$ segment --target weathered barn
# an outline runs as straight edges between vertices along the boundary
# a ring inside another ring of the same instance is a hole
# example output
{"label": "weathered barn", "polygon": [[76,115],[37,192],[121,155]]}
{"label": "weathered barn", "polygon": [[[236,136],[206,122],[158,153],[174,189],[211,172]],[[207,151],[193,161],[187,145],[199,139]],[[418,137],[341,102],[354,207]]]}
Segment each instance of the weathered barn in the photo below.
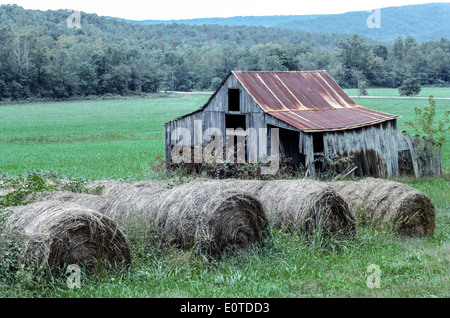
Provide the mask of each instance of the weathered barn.
{"label": "weathered barn", "polygon": [[[408,138],[397,131],[397,121],[398,116],[368,109],[356,104],[341,88],[326,71],[272,71],[231,71],[204,106],[193,112],[173,120],[165,124],[165,159],[169,166],[173,160],[173,147],[182,145],[194,149],[204,147],[213,135],[221,137],[220,141],[227,145],[227,134],[245,138],[245,160],[261,160],[263,155],[274,154],[271,134],[272,128],[278,128],[279,148],[280,154],[290,158],[295,165],[303,164],[310,176],[327,169],[320,159],[352,155],[357,168],[355,172],[357,176],[375,176],[380,177],[395,176],[399,175],[399,151],[405,158],[405,153],[410,156],[412,152],[408,145]],[[267,129],[268,136],[258,135],[258,140],[252,138],[261,129]],[[184,157],[187,161],[192,157]]]}

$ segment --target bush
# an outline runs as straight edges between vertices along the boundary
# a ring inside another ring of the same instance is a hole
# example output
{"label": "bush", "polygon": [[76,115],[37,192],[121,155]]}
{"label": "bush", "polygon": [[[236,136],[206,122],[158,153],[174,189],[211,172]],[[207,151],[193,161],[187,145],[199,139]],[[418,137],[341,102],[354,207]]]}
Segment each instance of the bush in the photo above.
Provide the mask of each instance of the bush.
{"label": "bush", "polygon": [[400,96],[414,96],[420,93],[421,90],[420,81],[418,78],[409,78],[405,80],[404,80],[402,84],[398,89]]}
{"label": "bush", "polygon": [[446,138],[447,134],[450,129],[449,122],[450,124],[450,111],[446,111],[442,119],[438,121],[436,119],[436,102],[431,95],[428,102],[430,104],[423,109],[415,107],[415,117],[414,121],[409,121],[404,123],[409,127],[415,130],[420,134],[427,140],[435,144],[439,149],[443,145]]}

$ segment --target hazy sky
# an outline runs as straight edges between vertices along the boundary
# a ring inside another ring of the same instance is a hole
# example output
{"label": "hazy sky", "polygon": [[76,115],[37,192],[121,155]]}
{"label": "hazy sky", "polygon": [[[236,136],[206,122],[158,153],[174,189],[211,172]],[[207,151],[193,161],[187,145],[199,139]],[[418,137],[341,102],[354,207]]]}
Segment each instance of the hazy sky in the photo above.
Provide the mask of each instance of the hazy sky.
{"label": "hazy sky", "polygon": [[64,9],[70,9],[82,11],[88,13],[95,13],[102,16],[111,16],[136,20],[156,19],[157,20],[184,19],[208,17],[226,17],[251,15],[255,16],[268,15],[291,15],[343,13],[351,11],[373,10],[385,7],[436,2],[450,2],[448,1],[406,0],[374,0],[362,1],[336,0],[332,1],[328,0],[260,0],[256,1],[242,0],[213,1],[209,0],[177,0],[139,1],[135,0],[113,1],[78,0],[0,0],[0,4],[16,4],[27,9],[51,10]]}

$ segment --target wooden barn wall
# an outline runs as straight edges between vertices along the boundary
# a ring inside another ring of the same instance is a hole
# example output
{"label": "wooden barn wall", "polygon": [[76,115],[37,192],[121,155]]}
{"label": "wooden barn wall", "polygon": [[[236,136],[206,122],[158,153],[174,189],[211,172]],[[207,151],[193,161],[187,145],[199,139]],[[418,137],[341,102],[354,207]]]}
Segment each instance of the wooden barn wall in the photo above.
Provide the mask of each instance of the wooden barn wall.
{"label": "wooden barn wall", "polygon": [[[396,122],[392,120],[375,125],[349,130],[324,133],[324,153],[326,157],[331,158],[350,154],[361,153],[366,153],[372,150],[380,157],[386,172],[387,176],[398,176],[398,142],[396,126]],[[382,171],[378,177],[386,177]]]}
{"label": "wooden barn wall", "polygon": [[[170,162],[170,152],[173,146],[177,144],[178,140],[172,141],[171,138],[172,131],[178,128],[184,128],[188,129],[191,135],[191,146],[193,147],[200,142],[204,143],[203,138],[203,134],[207,128],[219,128],[222,132],[224,146],[226,143],[225,114],[246,115],[246,124],[247,128],[254,127],[258,133],[260,128],[266,128],[265,117],[263,111],[256,102],[236,78],[234,75],[230,75],[227,81],[221,86],[205,108],[199,111],[181,118],[166,123],[165,128],[165,156],[166,162]],[[240,112],[228,111],[228,88],[236,88],[240,89]],[[194,122],[199,120],[201,121],[201,136],[199,136],[200,129]],[[250,152],[250,147],[246,150]],[[197,140],[193,139],[197,136]]]}
{"label": "wooden barn wall", "polygon": [[[440,176],[442,173],[442,154],[441,149],[434,146],[434,144],[422,138],[418,138],[414,136],[407,135],[402,132],[397,132],[397,139],[399,154],[399,162],[401,174],[414,175],[417,177],[428,176]],[[406,167],[404,166],[406,162]]]}

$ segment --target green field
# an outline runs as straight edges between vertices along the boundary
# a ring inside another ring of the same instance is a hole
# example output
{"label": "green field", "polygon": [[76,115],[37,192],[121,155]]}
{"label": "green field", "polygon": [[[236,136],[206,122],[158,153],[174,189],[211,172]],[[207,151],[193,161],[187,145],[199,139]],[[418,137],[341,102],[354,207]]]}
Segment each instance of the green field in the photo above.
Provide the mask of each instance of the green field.
{"label": "green field", "polygon": [[163,124],[175,117],[198,108],[207,100],[208,95],[199,95],[193,98],[178,98],[144,99],[117,101],[104,101],[5,106],[0,107],[0,171],[17,174],[36,169],[48,170],[53,169],[65,175],[77,177],[102,179],[103,178],[140,179],[145,178],[149,168],[148,164],[164,152]]}
{"label": "green field", "polygon": [[[83,277],[81,289],[68,290],[63,278],[54,278],[44,284],[37,283],[26,275],[8,284],[2,282],[0,274],[0,297],[344,297],[450,297],[450,233],[449,138],[443,148],[444,177],[418,179],[410,178],[396,179],[428,193],[436,207],[436,231],[433,237],[418,239],[400,237],[388,232],[380,232],[370,228],[359,228],[357,238],[343,241],[317,241],[306,243],[302,237],[272,230],[268,244],[248,251],[229,255],[220,261],[208,263],[192,251],[162,250],[131,230],[126,230],[135,256],[134,265],[127,272],[114,276],[107,273],[93,277]],[[134,180],[156,178],[148,165],[164,153],[163,123],[199,107],[208,99],[209,95],[195,95],[188,98],[168,98],[113,101],[98,101],[0,106],[0,174],[18,175],[37,169],[58,171],[61,175],[73,178],[102,179],[108,178]],[[427,101],[418,99],[356,99],[362,106],[403,116],[399,121],[399,129],[404,129],[404,121],[414,119],[414,106],[427,105]],[[375,263],[381,267],[381,288],[367,288],[366,281],[368,277],[367,267]],[[442,116],[445,110],[450,110],[450,100],[437,100],[438,117]]]}
{"label": "green field", "polygon": [[[417,97],[427,98],[431,95],[436,98],[450,98],[450,87],[422,87],[420,92]],[[401,97],[397,89],[385,88],[367,88],[368,96],[382,96],[397,97]],[[357,89],[343,89],[347,94],[351,96],[357,96],[358,94]]]}

